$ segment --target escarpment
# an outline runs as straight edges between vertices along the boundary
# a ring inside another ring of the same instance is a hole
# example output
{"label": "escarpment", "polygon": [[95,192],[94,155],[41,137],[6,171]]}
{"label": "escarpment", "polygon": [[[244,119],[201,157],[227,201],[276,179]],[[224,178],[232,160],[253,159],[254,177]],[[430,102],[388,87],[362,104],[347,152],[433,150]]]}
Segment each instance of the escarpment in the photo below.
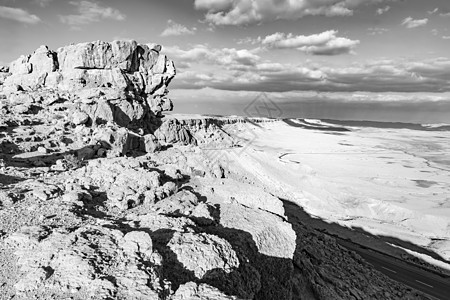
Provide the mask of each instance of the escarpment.
{"label": "escarpment", "polygon": [[54,51],[44,46],[0,69],[0,294],[2,299],[132,299],[184,300],[188,299],[426,299],[411,290],[384,277],[353,253],[346,251],[331,238],[289,218],[282,201],[252,179],[252,174],[239,174],[225,160],[227,152],[240,151],[249,142],[238,135],[246,121],[242,118],[215,118],[209,117],[167,118],[162,115],[173,108],[168,95],[168,86],[176,74],[174,63],[163,54],[159,45],[124,41],[96,42],[65,46]]}

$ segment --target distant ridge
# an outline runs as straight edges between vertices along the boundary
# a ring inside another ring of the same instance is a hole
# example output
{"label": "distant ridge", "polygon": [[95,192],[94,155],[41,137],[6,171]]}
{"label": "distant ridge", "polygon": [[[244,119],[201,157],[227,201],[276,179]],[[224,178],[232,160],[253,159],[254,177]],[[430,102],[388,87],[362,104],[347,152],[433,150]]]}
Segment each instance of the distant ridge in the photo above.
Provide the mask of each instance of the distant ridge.
{"label": "distant ridge", "polygon": [[327,123],[335,125],[355,127],[371,127],[375,128],[396,129],[406,129],[424,131],[450,131],[450,124],[418,124],[414,123],[394,122],[369,121],[336,120],[328,119],[321,119],[322,123]]}

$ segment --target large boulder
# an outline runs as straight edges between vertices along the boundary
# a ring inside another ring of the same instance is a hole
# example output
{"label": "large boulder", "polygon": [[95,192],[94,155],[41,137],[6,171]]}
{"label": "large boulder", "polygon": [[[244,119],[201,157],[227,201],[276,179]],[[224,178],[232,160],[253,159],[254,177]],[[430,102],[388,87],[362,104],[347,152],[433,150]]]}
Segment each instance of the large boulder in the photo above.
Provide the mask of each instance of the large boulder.
{"label": "large boulder", "polygon": [[4,82],[4,90],[17,90],[17,85],[27,90],[30,90],[45,86],[47,76],[58,69],[58,62],[56,54],[54,51],[49,50],[47,46],[41,46],[31,55],[24,56],[24,54],[10,64],[9,71],[11,74]]}

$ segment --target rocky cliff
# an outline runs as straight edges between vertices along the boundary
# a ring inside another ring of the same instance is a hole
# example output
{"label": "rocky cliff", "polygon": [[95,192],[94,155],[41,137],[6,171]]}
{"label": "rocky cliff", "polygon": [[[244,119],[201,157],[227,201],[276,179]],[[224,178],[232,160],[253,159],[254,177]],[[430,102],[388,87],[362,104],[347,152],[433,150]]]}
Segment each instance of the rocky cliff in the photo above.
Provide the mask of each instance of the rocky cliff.
{"label": "rocky cliff", "polygon": [[228,166],[223,154],[238,149],[241,141],[228,133],[247,120],[236,118],[161,118],[161,113],[171,108],[167,87],[175,74],[174,63],[160,53],[161,47],[156,45],[140,45],[135,42],[116,41],[86,43],[64,47],[54,51],[42,46],[34,54],[22,57],[0,72],[0,256],[0,295],[5,299],[329,299],[426,299],[421,295],[383,276],[355,254],[344,250],[333,239],[287,217],[286,205],[252,180],[252,174],[240,174]]}
{"label": "rocky cliff", "polygon": [[[66,120],[72,119],[75,125],[86,124],[96,127],[107,124],[120,128],[125,128],[141,136],[144,144],[153,138],[143,136],[154,132],[160,125],[161,112],[172,110],[172,101],[167,97],[169,84],[176,73],[174,63],[164,55],[160,54],[161,46],[152,44],[143,45],[133,41],[121,41],[107,42],[97,41],[90,43],[83,43],[60,48],[56,51],[49,50],[46,46],[39,47],[33,54],[21,57],[12,63],[8,69],[2,69],[0,87],[16,105],[20,105],[23,110],[38,106],[45,110],[56,104],[65,102]],[[138,146],[139,142],[133,143]]]}

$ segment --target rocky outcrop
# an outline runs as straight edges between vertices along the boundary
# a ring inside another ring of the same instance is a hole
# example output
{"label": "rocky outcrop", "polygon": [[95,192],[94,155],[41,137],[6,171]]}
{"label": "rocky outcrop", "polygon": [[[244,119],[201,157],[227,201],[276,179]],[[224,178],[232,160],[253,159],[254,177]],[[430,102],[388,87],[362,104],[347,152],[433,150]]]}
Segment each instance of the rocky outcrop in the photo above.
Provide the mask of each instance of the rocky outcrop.
{"label": "rocky outcrop", "polygon": [[19,258],[19,267],[26,275],[14,285],[16,289],[22,295],[33,295],[41,289],[54,290],[61,294],[83,294],[88,298],[100,297],[100,299],[115,298],[119,297],[123,299],[158,299],[158,294],[162,289],[156,279],[157,267],[151,269],[146,266],[147,261],[154,261],[158,265],[157,254],[153,251],[151,237],[143,231],[134,231],[124,234],[118,230],[110,229],[100,226],[85,226],[68,235],[62,235],[58,232],[53,233],[44,227],[32,226],[24,228],[7,238],[7,244],[16,249],[16,254]]}
{"label": "rocky outcrop", "polygon": [[78,109],[88,114],[90,118],[89,124],[100,124],[108,122],[116,123],[120,126],[135,130],[143,129],[147,133],[154,131],[159,124],[157,117],[164,111],[172,110],[172,101],[167,97],[168,91],[167,87],[176,73],[174,63],[164,55],[159,53],[161,46],[157,45],[143,45],[133,41],[119,41],[107,42],[98,41],[90,43],[83,43],[60,48],[55,52],[44,46],[39,47],[32,55],[22,56],[10,65],[8,76],[4,76],[3,91],[13,95],[21,90],[29,91],[45,90],[52,91],[69,92],[74,100],[79,102]]}
{"label": "rocky outcrop", "polygon": [[32,90],[43,87],[69,91],[76,91],[82,89],[104,87],[133,92],[140,95],[151,95],[157,97],[164,97],[167,93],[166,88],[176,73],[174,63],[164,55],[159,53],[161,46],[139,44],[135,41],[116,41],[110,42],[97,41],[89,43],[84,43],[62,47],[55,51],[50,50],[47,46],[41,46],[32,55],[22,56],[11,64],[9,70],[11,74],[4,86],[14,88],[14,85],[19,85],[26,90]]}
{"label": "rocky outcrop", "polygon": [[10,76],[9,71],[9,67],[0,66],[0,92],[3,88],[3,85],[6,78]]}
{"label": "rocky outcrop", "polygon": [[237,141],[222,129],[222,127],[225,123],[215,120],[207,118],[192,118],[188,119],[172,117],[168,117],[154,133],[156,137],[161,144],[172,144],[177,143],[185,145],[189,145],[190,144],[215,148],[232,147],[236,146]]}
{"label": "rocky outcrop", "polygon": [[113,149],[118,155],[124,155],[132,151],[154,152],[160,148],[160,142],[152,135],[161,124],[161,112],[172,110],[172,101],[167,97],[169,84],[176,74],[174,63],[161,53],[161,46],[153,44],[139,44],[134,41],[117,41],[109,42],[98,41],[66,46],[54,51],[45,46],[41,46],[32,55],[22,56],[0,72],[0,89],[8,100],[7,105],[9,110],[18,114],[40,114],[47,122],[56,117],[67,120],[71,120],[73,125],[83,128],[92,128],[93,131],[81,130],[90,137],[85,137],[94,142],[101,142],[106,150]]}

